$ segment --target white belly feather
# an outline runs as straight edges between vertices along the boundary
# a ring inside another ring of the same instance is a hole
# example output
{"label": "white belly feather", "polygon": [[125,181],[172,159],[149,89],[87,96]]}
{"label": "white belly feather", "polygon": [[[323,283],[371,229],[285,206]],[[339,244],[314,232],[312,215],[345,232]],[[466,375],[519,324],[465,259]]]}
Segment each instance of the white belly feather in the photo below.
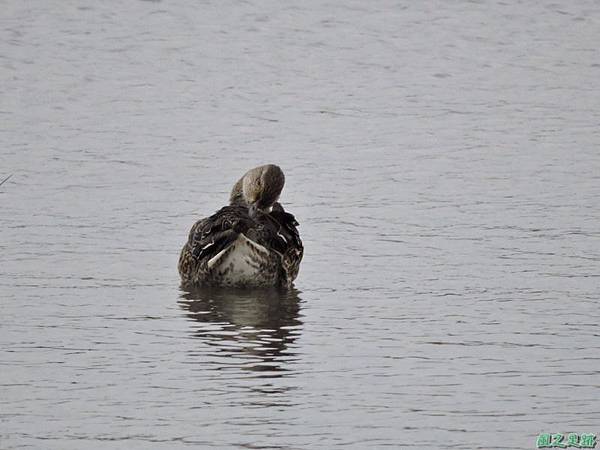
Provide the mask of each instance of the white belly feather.
{"label": "white belly feather", "polygon": [[220,252],[208,261],[208,268],[212,270],[215,278],[218,278],[221,284],[234,286],[237,285],[253,285],[272,284],[278,275],[269,270],[269,266],[272,266],[272,258],[269,251],[264,247],[250,240],[241,233],[232,244]]}

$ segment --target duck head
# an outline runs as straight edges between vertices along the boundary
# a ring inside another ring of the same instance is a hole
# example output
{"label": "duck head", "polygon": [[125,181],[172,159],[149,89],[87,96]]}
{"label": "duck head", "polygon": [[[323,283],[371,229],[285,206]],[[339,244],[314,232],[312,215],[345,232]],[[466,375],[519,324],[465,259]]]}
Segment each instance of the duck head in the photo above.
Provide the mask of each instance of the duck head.
{"label": "duck head", "polygon": [[272,164],[268,164],[262,166],[256,167],[245,173],[243,177],[239,179],[232,189],[230,197],[230,204],[244,204],[248,206],[250,211],[251,216],[256,215],[258,211],[269,212],[274,203],[278,200],[285,182],[285,178],[283,172],[280,167]]}

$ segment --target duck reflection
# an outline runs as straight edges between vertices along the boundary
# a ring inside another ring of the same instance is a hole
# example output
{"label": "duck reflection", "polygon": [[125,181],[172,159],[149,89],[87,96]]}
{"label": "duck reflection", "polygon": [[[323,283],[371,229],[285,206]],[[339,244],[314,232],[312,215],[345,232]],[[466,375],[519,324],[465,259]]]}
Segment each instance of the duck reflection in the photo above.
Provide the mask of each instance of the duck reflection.
{"label": "duck reflection", "polygon": [[[189,318],[199,322],[200,326],[194,327],[193,334],[214,348],[213,356],[218,357],[223,367],[232,366],[256,372],[261,372],[262,376],[272,377],[281,376],[287,365],[295,359],[293,344],[301,331],[302,323],[300,319],[300,298],[296,289],[287,290],[273,289],[254,289],[194,288],[182,288],[183,292],[179,303]],[[230,363],[225,363],[220,357],[227,357]],[[235,362],[230,360],[235,357]]]}

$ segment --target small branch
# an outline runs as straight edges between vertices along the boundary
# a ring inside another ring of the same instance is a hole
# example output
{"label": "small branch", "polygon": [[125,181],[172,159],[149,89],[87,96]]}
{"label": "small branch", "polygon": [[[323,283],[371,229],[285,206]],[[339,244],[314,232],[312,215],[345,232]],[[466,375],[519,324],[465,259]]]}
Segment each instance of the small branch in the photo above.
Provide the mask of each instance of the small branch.
{"label": "small branch", "polygon": [[10,179],[13,175],[14,174],[10,174],[9,176],[4,179],[4,180],[0,182],[0,186]]}

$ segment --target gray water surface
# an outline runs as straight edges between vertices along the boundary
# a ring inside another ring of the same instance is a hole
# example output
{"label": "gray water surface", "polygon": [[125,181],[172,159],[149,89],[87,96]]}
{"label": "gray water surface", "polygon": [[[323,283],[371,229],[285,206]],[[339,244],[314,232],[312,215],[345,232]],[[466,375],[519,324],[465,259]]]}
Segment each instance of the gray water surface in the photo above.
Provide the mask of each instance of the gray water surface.
{"label": "gray water surface", "polygon": [[[540,432],[600,433],[600,107],[600,3],[592,1],[550,2],[244,1],[9,1],[0,2],[0,179],[15,174],[0,187],[0,449],[328,449],[332,448],[529,449]],[[281,203],[298,218],[306,253],[294,291],[181,291],[175,263],[192,222],[226,204],[230,187],[248,168],[265,163],[279,163],[288,177]]]}

